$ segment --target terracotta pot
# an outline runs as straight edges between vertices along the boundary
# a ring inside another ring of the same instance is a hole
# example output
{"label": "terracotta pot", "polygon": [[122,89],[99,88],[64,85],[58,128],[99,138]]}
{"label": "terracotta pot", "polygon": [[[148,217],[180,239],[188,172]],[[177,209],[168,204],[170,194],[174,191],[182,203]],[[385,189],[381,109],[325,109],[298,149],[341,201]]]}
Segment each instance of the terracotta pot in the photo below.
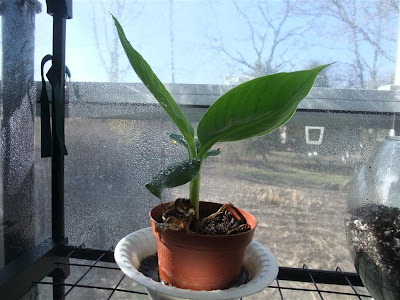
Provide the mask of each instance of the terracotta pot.
{"label": "terracotta pot", "polygon": [[[164,282],[170,285],[184,289],[201,290],[209,290],[224,289],[230,287],[238,278],[241,268],[246,247],[252,240],[257,222],[256,218],[252,215],[244,210],[238,209],[241,214],[246,218],[247,222],[251,227],[251,230],[246,232],[232,235],[220,236],[204,235],[191,233],[189,234],[183,231],[162,230],[155,225],[161,222],[162,206],[160,205],[150,210],[150,217],[152,230],[157,240],[157,247],[160,279]],[[206,216],[218,210],[223,204],[208,202],[200,202],[200,214]]]}

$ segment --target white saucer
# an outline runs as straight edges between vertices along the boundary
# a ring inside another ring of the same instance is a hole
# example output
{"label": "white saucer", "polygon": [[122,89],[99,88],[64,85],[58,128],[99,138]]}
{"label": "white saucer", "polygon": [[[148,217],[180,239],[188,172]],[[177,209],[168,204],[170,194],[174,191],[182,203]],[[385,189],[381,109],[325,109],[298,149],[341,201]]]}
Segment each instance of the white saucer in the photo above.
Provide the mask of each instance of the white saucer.
{"label": "white saucer", "polygon": [[277,260],[272,252],[256,241],[252,241],[246,250],[243,265],[248,271],[251,278],[249,282],[238,287],[233,287],[225,290],[203,291],[186,290],[166,285],[160,282],[155,281],[139,272],[138,269],[142,260],[147,257],[156,254],[157,250],[157,243],[150,227],[129,234],[118,242],[114,254],[116,262],[122,271],[129,277],[145,287],[151,299],[155,300],[158,299],[196,299],[200,300],[213,299],[235,299],[253,294],[258,292],[269,286],[275,279],[278,273],[279,269]]}

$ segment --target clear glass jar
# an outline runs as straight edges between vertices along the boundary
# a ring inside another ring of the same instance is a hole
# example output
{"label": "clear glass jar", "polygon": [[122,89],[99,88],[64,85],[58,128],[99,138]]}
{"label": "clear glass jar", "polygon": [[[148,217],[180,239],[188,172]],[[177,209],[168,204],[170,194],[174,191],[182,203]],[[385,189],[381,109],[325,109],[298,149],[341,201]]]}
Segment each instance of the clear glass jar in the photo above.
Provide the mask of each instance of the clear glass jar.
{"label": "clear glass jar", "polygon": [[348,246],[356,269],[363,283],[374,299],[400,299],[400,137],[387,137],[385,141],[378,146],[366,162],[355,175],[348,197],[348,209],[345,221]]}

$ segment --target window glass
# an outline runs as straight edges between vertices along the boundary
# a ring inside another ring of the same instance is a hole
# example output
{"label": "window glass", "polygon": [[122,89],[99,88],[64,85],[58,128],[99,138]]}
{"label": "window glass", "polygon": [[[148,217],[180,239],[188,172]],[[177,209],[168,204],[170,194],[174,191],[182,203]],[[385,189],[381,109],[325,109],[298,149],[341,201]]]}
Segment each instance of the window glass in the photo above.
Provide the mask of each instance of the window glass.
{"label": "window glass", "polygon": [[36,123],[36,87],[34,82],[36,18],[42,11],[42,6],[38,1],[22,2],[10,1],[1,3],[0,10],[2,24],[1,41],[1,99],[0,103],[1,113],[1,119],[0,190],[0,267],[4,266],[26,251],[37,245],[49,236],[45,232],[44,225],[44,206],[43,199],[36,198],[35,181],[35,147],[34,130]]}
{"label": "window glass", "polygon": [[[231,202],[254,213],[260,221],[255,238],[275,252],[281,265],[301,267],[305,262],[312,268],[334,268],[338,265],[347,270],[353,270],[347,250],[343,219],[348,189],[355,169],[393,127],[393,113],[398,110],[395,76],[398,24],[398,8],[387,1],[328,1],[319,1],[75,1],[75,19],[68,21],[67,62],[73,75],[68,91],[69,102],[66,134],[69,152],[66,162],[66,187],[67,229],[71,243],[107,248],[132,231],[149,225],[147,213],[159,201],[145,190],[144,184],[159,170],[171,163],[185,157],[185,151],[174,144],[163,132],[177,130],[161,109],[150,104],[155,102],[131,70],[117,39],[109,12],[113,13],[121,22],[131,43],[139,50],[187,113],[195,126],[208,106],[234,85],[255,77],[281,71],[292,71],[332,62],[336,63],[320,75],[314,88],[295,116],[287,125],[267,136],[233,144],[220,144],[222,153],[219,157],[209,158],[204,167],[200,197],[206,201]],[[167,191],[164,196],[165,202],[187,194],[187,186]]]}
{"label": "window glass", "polygon": [[[150,104],[155,103],[131,70],[117,39],[109,12],[116,15],[125,29],[129,39],[148,61],[163,82],[169,83],[168,87],[196,125],[207,106],[233,85],[257,76],[312,67],[318,64],[337,62],[320,76],[313,91],[301,105],[301,109],[287,125],[268,136],[238,143],[217,145],[223,151],[219,157],[211,158],[205,163],[201,192],[201,198],[208,201],[231,202],[254,213],[260,221],[255,238],[274,251],[282,265],[299,267],[306,261],[310,268],[333,268],[338,265],[347,270],[353,270],[347,251],[343,223],[348,188],[355,169],[369,154],[374,145],[391,131],[394,115],[376,113],[395,112],[398,107],[395,91],[382,91],[394,87],[398,23],[398,11],[387,2],[377,1],[218,1],[108,1],[101,2],[75,1],[75,19],[68,21],[67,62],[73,77],[68,89],[69,101],[67,127],[66,189],[67,229],[71,243],[97,247],[108,248],[129,232],[148,225],[147,211],[159,202],[143,186],[158,170],[185,156],[185,151],[171,142],[164,132],[177,130],[161,110]],[[187,186],[165,192],[165,201],[187,194]]]}
{"label": "window glass", "polygon": [[[255,214],[260,221],[255,238],[273,251],[282,265],[300,267],[306,262],[310,268],[335,268],[338,264],[345,270],[353,270],[346,244],[343,220],[348,189],[355,169],[366,159],[376,144],[393,131],[394,115],[399,109],[396,74],[398,22],[398,5],[392,1],[308,1],[215,1],[177,0],[141,1],[108,0],[100,1],[74,0],[74,18],[67,21],[66,63],[73,75],[66,88],[66,142],[69,154],[65,159],[65,189],[66,229],[70,244],[107,249],[128,233],[148,225],[148,211],[159,202],[145,189],[144,184],[158,171],[174,161],[185,158],[186,152],[169,139],[164,132],[177,130],[131,69],[116,34],[110,12],[119,19],[131,43],[144,57],[196,126],[205,111],[220,95],[241,82],[276,72],[292,71],[335,62],[320,75],[313,89],[291,121],[268,136],[237,143],[221,144],[222,155],[209,158],[205,164],[200,196],[206,201],[231,202]],[[19,58],[8,58],[6,54],[14,44],[6,42],[4,14],[2,20],[2,149],[0,183],[3,214],[7,197],[6,183],[21,186],[23,180],[28,180],[29,193],[24,210],[14,207],[8,210],[18,214],[32,226],[33,237],[29,245],[37,243],[50,236],[50,160],[40,158],[40,118],[28,110],[38,93],[28,97],[29,102],[22,101],[18,109],[9,108],[6,95],[6,72]],[[52,18],[46,12],[45,1],[41,0],[42,12],[34,11],[35,26],[20,36],[14,28],[12,34],[32,46],[27,88],[35,81],[40,91],[40,60],[52,51]],[[16,179],[8,179],[6,164],[12,161],[8,153],[18,154],[18,175]],[[165,192],[164,201],[187,195],[187,185]],[[19,139],[6,141],[7,132],[15,128],[21,128],[12,134]],[[4,217],[2,235],[13,221]],[[9,119],[7,112],[22,112]]]}
{"label": "window glass", "polygon": [[[373,89],[394,83],[398,25],[398,9],[392,1],[311,1],[307,0],[297,1],[284,0],[264,1],[236,1],[232,0],[218,1],[127,1],[121,0],[83,1],[75,0],[74,5],[74,18],[68,22],[68,41],[67,62],[73,71],[73,80],[94,82],[113,81],[133,82],[139,80],[130,69],[118,40],[110,14],[114,14],[121,22],[133,46],[143,54],[163,82],[210,84],[233,84],[254,77],[281,71],[292,71],[321,64],[337,62],[318,78],[316,86],[339,88],[352,88]],[[44,27],[49,27],[50,19],[44,14],[40,20]],[[46,35],[38,48],[50,46],[48,33]]]}

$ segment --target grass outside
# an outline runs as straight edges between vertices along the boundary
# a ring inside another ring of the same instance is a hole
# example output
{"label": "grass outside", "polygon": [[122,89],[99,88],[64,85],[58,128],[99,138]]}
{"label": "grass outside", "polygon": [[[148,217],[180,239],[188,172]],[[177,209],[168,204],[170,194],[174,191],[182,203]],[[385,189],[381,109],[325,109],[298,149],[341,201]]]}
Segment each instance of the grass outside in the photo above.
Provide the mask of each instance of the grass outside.
{"label": "grass outside", "polygon": [[267,161],[260,156],[246,157],[240,163],[232,164],[221,164],[219,168],[213,169],[218,173],[225,176],[232,174],[236,177],[245,178],[250,181],[258,183],[266,183],[274,185],[288,184],[304,186],[321,186],[335,189],[345,187],[351,179],[354,171],[355,166],[344,166],[337,159],[326,157],[322,158],[317,161],[309,159],[304,155],[295,153],[271,152],[268,156]]}

